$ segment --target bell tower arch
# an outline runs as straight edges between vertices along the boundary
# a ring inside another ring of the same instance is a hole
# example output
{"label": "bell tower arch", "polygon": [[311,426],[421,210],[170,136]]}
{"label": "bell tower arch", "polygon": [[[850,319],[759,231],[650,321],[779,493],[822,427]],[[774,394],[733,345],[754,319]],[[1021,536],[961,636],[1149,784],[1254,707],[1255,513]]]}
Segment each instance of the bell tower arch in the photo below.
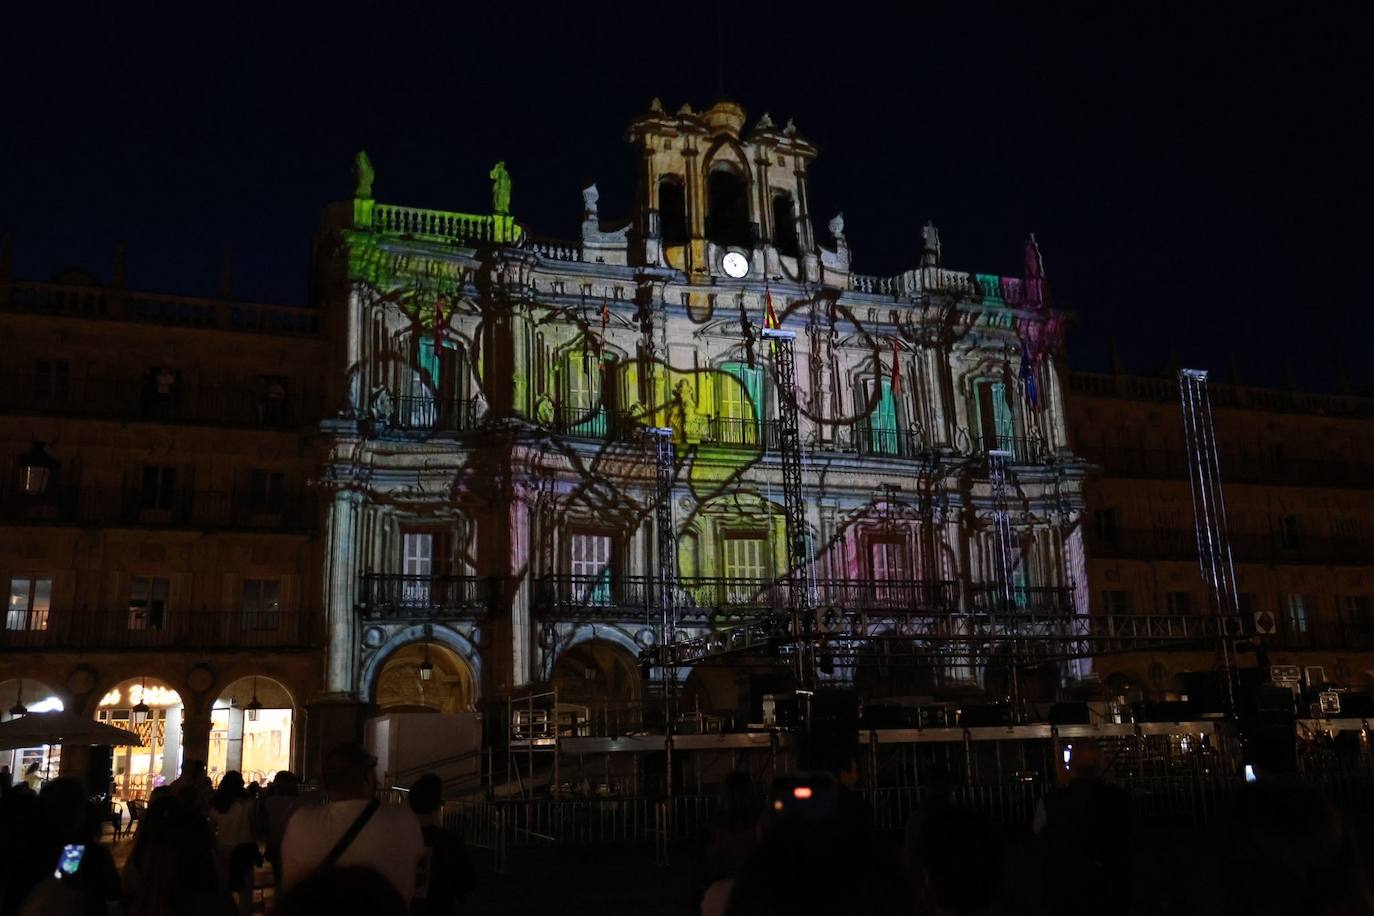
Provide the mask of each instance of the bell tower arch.
{"label": "bell tower arch", "polygon": [[[717,277],[742,280],[781,275],[792,280],[819,280],[819,258],[808,211],[807,171],[818,150],[799,136],[791,122],[780,129],[766,113],[746,136],[744,109],[725,100],[698,114],[688,104],[669,115],[655,98],[648,113],[632,122],[628,137],[640,154],[634,256],[642,264],[682,269],[693,281]],[[733,274],[722,265],[729,252],[738,252],[744,260],[732,259]],[[749,270],[741,275],[741,264],[747,262]]]}

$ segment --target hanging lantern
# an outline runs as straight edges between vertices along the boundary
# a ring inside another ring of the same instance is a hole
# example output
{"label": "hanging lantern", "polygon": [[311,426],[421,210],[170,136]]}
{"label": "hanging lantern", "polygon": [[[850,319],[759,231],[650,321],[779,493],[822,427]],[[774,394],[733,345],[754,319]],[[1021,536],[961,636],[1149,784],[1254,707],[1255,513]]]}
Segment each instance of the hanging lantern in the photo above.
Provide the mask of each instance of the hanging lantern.
{"label": "hanging lantern", "polygon": [[425,643],[424,657],[419,668],[419,676],[421,681],[428,682],[432,677],[434,667],[429,657],[428,648],[428,643]]}
{"label": "hanging lantern", "polygon": [[43,442],[35,441],[31,449],[19,457],[19,466],[20,488],[24,495],[32,497],[42,496],[46,493],[60,465],[46,450]]}
{"label": "hanging lantern", "polygon": [[253,694],[249,704],[245,708],[247,715],[248,721],[257,721],[259,712],[264,707],[257,696],[256,687],[257,677],[253,678]]}
{"label": "hanging lantern", "polygon": [[148,720],[150,712],[150,707],[145,703],[146,689],[146,678],[141,681],[139,701],[133,707],[131,711],[131,720],[134,725],[142,725]]}
{"label": "hanging lantern", "polygon": [[23,683],[21,678],[16,694],[16,704],[10,708],[9,712],[12,717],[16,717],[23,716],[28,714],[28,709],[22,702],[22,691]]}

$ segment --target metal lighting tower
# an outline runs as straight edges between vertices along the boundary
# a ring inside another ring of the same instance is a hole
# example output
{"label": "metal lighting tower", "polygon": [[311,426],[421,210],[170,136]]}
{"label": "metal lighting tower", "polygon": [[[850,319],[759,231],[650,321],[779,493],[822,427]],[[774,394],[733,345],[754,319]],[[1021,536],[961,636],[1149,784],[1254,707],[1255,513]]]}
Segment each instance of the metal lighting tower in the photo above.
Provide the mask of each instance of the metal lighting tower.
{"label": "metal lighting tower", "polygon": [[1201,575],[1211,589],[1218,626],[1218,649],[1225,679],[1228,705],[1232,715],[1236,713],[1234,680],[1235,658],[1233,638],[1238,635],[1239,611],[1233,560],[1229,539],[1217,444],[1206,370],[1181,369],[1178,376],[1186,445],[1189,456],[1189,468]]}
{"label": "metal lighting tower", "polygon": [[809,572],[810,554],[802,489],[802,460],[796,395],[795,332],[765,327],[761,332],[762,338],[770,342],[779,401],[779,448],[783,481],[787,547],[790,633],[794,643],[794,666],[799,690],[814,691],[816,676],[816,628]]}
{"label": "metal lighting tower", "polygon": [[[676,639],[677,627],[675,594],[677,577],[676,570],[676,543],[672,509],[672,488],[674,473],[673,429],[654,426],[647,431],[654,441],[656,465],[656,493],[655,518],[658,559],[656,590],[656,602],[658,613],[658,646],[669,647]],[[677,665],[675,653],[664,653],[661,671],[667,728],[671,734],[676,714]]]}

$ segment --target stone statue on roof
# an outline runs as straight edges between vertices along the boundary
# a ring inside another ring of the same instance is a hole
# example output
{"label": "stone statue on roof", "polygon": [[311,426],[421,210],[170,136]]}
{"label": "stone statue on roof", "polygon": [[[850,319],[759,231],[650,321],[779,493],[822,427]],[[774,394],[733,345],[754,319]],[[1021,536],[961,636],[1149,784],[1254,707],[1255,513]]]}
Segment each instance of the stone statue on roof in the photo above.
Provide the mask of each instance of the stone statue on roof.
{"label": "stone statue on roof", "polygon": [[596,217],[598,213],[599,191],[596,184],[594,183],[583,189],[582,194],[584,202],[584,219],[590,219]]}
{"label": "stone statue on roof", "polygon": [[355,155],[354,170],[356,179],[355,198],[360,199],[371,199],[373,182],[375,175],[375,170],[366,152],[361,150]]}
{"label": "stone statue on roof", "polygon": [[921,267],[939,267],[941,263],[941,247],[938,230],[929,219],[921,231],[922,244]]}
{"label": "stone statue on roof", "polygon": [[509,214],[510,209],[511,180],[503,161],[499,161],[493,168],[489,175],[493,182],[492,190],[493,212],[497,214]]}
{"label": "stone statue on roof", "polygon": [[842,211],[829,221],[828,228],[833,238],[837,241],[843,240],[844,236],[844,217]]}

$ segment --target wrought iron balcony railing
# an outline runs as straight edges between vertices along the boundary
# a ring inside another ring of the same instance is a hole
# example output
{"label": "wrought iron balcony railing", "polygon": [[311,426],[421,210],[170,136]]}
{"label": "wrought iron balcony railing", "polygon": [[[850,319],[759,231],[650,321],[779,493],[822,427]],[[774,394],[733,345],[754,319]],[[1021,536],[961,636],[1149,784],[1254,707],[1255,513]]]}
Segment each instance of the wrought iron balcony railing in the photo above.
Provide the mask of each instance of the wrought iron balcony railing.
{"label": "wrought iron balcony railing", "polygon": [[179,384],[170,392],[161,394],[149,379],[101,377],[54,373],[39,379],[33,373],[0,375],[0,412],[46,414],[96,419],[189,425],[236,426],[269,429],[292,429],[318,421],[323,415],[323,402],[319,397],[243,386],[208,384],[195,385]]}
{"label": "wrought iron balcony railing", "polygon": [[703,426],[701,438],[703,444],[721,447],[775,451],[779,450],[781,441],[781,427],[779,421],[748,419],[729,417],[712,417]]}
{"label": "wrought iron balcony railing", "polygon": [[554,405],[552,419],[547,426],[561,436],[609,441],[626,441],[641,433],[646,424],[644,420],[635,418],[626,412],[609,409],[603,406],[589,407],[579,407],[568,405]]}
{"label": "wrought iron balcony railing", "polygon": [[0,522],[27,524],[68,524],[163,528],[272,530],[313,530],[318,523],[315,499],[309,494],[270,495],[246,493],[191,491],[149,494],[135,489],[89,487],[60,487],[54,492],[38,498],[11,491],[0,493]]}
{"label": "wrought iron balcony railing", "polygon": [[980,612],[1022,614],[1072,614],[1074,610],[1073,589],[1065,587],[1041,586],[1014,586],[1006,590],[996,585],[980,584],[973,586],[970,605],[973,610]]}
{"label": "wrought iron balcony railing", "polygon": [[993,437],[972,436],[969,440],[971,444],[971,453],[975,455],[985,455],[990,451],[998,450],[1010,452],[1012,464],[1037,464],[1048,460],[1051,456],[1042,439],[1034,437],[999,436]]}
{"label": "wrought iron balcony railing", "polygon": [[[97,610],[49,610],[45,617],[9,618],[0,634],[0,649],[18,651],[47,650],[230,650],[268,648],[277,649],[308,648],[320,645],[321,612],[274,610],[214,610],[166,609],[155,615],[147,611],[116,608]],[[40,621],[46,625],[41,629],[19,628]]]}
{"label": "wrought iron balcony railing", "polygon": [[910,428],[885,427],[865,424],[858,424],[852,428],[852,445],[860,454],[901,458],[912,458],[928,454],[930,450],[920,429]]}
{"label": "wrought iron balcony railing", "polygon": [[[537,601],[544,613],[576,619],[647,619],[656,605],[658,584],[654,577],[624,576],[550,575],[538,581]],[[813,583],[813,600],[817,605],[882,614],[942,612],[958,608],[959,583],[950,581],[819,579]],[[676,612],[683,622],[704,622],[720,617],[752,617],[789,607],[788,582],[781,580],[757,578],[707,577],[682,577],[674,589]]]}
{"label": "wrought iron balcony railing", "polygon": [[426,576],[366,573],[362,574],[357,609],[365,619],[385,619],[398,620],[470,618],[486,613],[496,600],[498,580],[471,576]]}
{"label": "wrought iron balcony railing", "polygon": [[[1291,539],[1268,533],[1233,532],[1228,536],[1235,562],[1275,565],[1295,564],[1374,565],[1374,540],[1361,536],[1336,537],[1304,535]],[[1182,529],[1117,529],[1092,533],[1088,540],[1089,554],[1094,557],[1194,561],[1198,555],[1195,531]]]}
{"label": "wrought iron balcony railing", "polygon": [[394,398],[388,422],[392,429],[407,431],[423,431],[464,432],[474,430],[478,424],[478,401],[474,399],[444,398],[425,396],[400,396]]}

